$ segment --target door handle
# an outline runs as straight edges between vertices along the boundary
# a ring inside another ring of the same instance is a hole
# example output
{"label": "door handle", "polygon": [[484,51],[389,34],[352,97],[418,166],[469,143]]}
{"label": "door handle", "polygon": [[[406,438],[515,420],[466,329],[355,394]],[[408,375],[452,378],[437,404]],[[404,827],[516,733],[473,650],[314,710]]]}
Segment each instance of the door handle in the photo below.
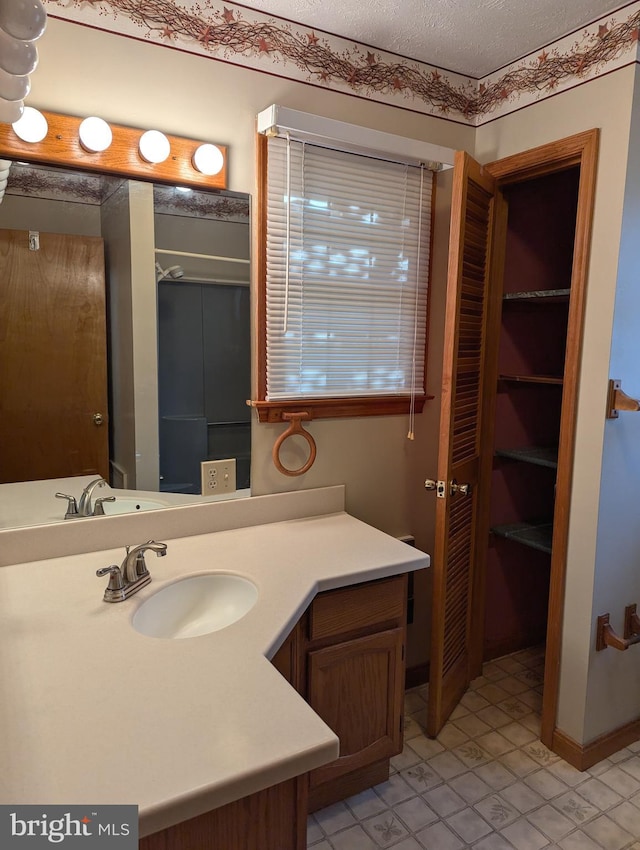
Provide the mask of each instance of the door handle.
{"label": "door handle", "polygon": [[93,418],[93,421],[96,426],[100,426],[102,425],[104,421],[103,416],[101,413],[95,413],[92,418]]}

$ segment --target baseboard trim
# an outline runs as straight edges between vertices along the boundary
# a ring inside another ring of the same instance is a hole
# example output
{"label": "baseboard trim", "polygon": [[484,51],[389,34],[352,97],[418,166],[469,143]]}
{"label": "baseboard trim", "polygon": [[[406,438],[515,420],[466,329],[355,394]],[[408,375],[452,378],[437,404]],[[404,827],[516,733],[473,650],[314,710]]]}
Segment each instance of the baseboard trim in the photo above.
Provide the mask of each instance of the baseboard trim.
{"label": "baseboard trim", "polygon": [[405,690],[429,683],[430,666],[429,661],[421,664],[411,666],[406,669],[405,674]]}
{"label": "baseboard trim", "polygon": [[553,734],[552,750],[577,769],[583,771],[589,768],[623,748],[640,739],[640,718],[597,738],[585,745],[581,745],[561,731],[556,729]]}

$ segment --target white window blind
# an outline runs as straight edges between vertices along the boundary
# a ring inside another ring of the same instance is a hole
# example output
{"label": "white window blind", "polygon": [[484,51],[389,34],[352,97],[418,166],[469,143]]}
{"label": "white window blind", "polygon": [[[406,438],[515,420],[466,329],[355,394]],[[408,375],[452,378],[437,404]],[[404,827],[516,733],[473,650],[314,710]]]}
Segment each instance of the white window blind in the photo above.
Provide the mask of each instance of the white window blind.
{"label": "white window blind", "polygon": [[423,396],[431,212],[432,174],[426,169],[329,149],[284,138],[268,138],[266,323],[267,401],[303,398],[355,397],[392,395]]}

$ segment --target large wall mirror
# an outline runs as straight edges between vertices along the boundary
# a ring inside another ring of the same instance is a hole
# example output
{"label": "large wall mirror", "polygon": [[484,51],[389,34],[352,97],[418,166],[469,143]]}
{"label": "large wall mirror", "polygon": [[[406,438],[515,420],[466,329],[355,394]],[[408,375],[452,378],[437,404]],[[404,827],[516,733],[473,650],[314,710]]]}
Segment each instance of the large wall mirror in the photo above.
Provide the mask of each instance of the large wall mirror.
{"label": "large wall mirror", "polygon": [[[250,494],[250,336],[250,198],[243,194],[137,180],[15,159],[0,207],[0,456],[0,528],[64,521],[69,501],[55,496],[59,491],[80,500],[85,486],[100,476],[107,481],[93,492],[93,504],[101,498],[99,513],[114,514]],[[235,482],[203,476],[202,463],[214,460],[230,461],[222,473],[235,473]]]}

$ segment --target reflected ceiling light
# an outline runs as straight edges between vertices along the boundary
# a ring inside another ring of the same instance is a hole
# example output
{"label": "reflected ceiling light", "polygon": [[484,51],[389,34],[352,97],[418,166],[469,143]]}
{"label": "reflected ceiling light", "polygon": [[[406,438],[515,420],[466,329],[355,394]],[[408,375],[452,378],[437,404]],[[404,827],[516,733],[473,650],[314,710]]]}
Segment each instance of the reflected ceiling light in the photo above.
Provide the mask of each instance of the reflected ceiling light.
{"label": "reflected ceiling light", "polygon": [[22,100],[12,101],[0,97],[0,122],[5,123],[13,123],[19,120],[23,114],[24,106]]}
{"label": "reflected ceiling light", "polygon": [[0,68],[0,97],[8,101],[16,101],[23,100],[28,94],[30,90],[30,80],[28,75],[13,75],[8,73]]}
{"label": "reflected ceiling light", "polygon": [[185,193],[189,193],[193,190],[192,189],[188,187],[176,187],[176,191],[178,192]]}
{"label": "reflected ceiling light", "polygon": [[98,117],[92,116],[83,120],[79,128],[79,137],[82,145],[87,151],[95,153],[104,151],[109,148],[112,142],[113,136],[111,129],[106,121]]}
{"label": "reflected ceiling light", "polygon": [[170,151],[170,144],[168,138],[162,133],[156,130],[151,130],[144,133],[141,137],[139,143],[139,151],[143,159],[150,163],[160,163],[164,161],[168,158]]}
{"label": "reflected ceiling light", "polygon": [[210,176],[216,175],[222,170],[224,162],[223,154],[219,148],[212,144],[203,144],[198,147],[193,156],[193,164],[196,169],[205,175]]}
{"label": "reflected ceiling light", "polygon": [[30,143],[36,143],[42,141],[48,133],[48,124],[44,115],[35,108],[26,106],[21,118],[12,125],[15,132],[21,140]]}
{"label": "reflected ceiling light", "polygon": [[32,41],[37,39],[44,33],[47,17],[46,12],[40,0],[0,0],[0,28],[10,36],[25,41]]}
{"label": "reflected ceiling light", "polygon": [[32,43],[19,40],[11,37],[0,28],[0,68],[6,72],[13,75],[25,75],[29,74],[35,70],[38,60],[38,54],[36,46]]}

